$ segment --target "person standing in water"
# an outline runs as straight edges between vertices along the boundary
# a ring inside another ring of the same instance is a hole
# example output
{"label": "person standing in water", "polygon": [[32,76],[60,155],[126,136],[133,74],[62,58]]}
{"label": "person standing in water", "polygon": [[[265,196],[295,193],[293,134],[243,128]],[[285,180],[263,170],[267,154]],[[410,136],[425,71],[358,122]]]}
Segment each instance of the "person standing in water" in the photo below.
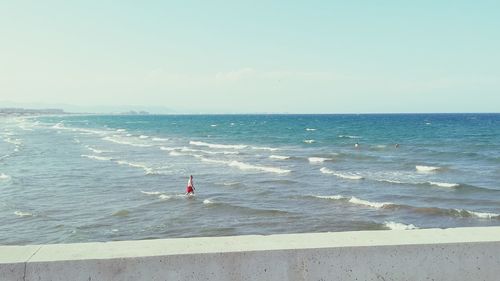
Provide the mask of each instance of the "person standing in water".
{"label": "person standing in water", "polygon": [[193,182],[193,177],[191,174],[187,184],[186,191],[186,195],[194,195],[194,190],[195,190]]}

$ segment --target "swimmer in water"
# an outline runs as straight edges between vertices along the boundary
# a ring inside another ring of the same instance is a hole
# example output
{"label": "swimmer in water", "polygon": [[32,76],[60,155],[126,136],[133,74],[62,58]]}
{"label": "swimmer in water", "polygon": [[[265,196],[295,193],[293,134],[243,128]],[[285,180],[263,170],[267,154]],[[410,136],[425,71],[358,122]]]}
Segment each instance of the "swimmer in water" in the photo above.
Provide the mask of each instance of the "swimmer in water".
{"label": "swimmer in water", "polygon": [[357,141],[354,146],[354,147],[358,149],[359,148],[359,144]]}
{"label": "swimmer in water", "polygon": [[186,195],[194,195],[194,190],[195,190],[193,182],[193,177],[191,174],[187,184],[186,191]]}
{"label": "swimmer in water", "polygon": [[397,143],[395,146],[395,148],[399,148],[400,145]]}

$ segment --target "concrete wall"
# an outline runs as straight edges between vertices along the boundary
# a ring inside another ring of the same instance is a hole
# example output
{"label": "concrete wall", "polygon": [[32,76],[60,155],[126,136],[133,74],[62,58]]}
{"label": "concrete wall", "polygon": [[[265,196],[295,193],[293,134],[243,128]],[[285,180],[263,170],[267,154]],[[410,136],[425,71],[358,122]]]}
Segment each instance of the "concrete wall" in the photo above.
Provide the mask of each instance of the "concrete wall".
{"label": "concrete wall", "polygon": [[0,280],[20,280],[24,281],[41,280],[192,280],[500,280],[500,226],[477,228],[431,229],[404,231],[373,231],[255,236],[171,239],[98,243],[20,246],[0,246]]}

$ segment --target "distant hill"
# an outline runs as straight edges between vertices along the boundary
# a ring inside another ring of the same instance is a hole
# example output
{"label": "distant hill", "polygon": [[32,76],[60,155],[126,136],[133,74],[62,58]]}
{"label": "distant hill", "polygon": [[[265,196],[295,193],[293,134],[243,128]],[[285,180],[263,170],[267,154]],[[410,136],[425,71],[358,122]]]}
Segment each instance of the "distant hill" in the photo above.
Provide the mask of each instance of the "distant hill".
{"label": "distant hill", "polygon": [[0,116],[20,116],[41,115],[45,115],[64,114],[68,114],[62,109],[36,109],[14,108],[0,108]]}

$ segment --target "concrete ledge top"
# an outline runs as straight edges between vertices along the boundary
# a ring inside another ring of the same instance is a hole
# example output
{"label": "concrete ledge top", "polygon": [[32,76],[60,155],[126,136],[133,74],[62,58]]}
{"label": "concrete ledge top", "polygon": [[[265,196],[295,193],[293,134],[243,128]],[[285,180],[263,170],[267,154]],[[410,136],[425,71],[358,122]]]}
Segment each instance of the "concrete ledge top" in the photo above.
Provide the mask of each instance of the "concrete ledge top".
{"label": "concrete ledge top", "polygon": [[265,236],[255,235],[220,237],[183,238],[169,239],[147,240],[87,243],[16,246],[0,246],[0,263],[33,262],[41,262],[69,260],[104,259],[195,254],[277,250],[310,249],[349,247],[382,246],[464,243],[500,242],[500,227],[471,227],[469,228],[403,230],[341,232],[293,234],[281,234]]}

